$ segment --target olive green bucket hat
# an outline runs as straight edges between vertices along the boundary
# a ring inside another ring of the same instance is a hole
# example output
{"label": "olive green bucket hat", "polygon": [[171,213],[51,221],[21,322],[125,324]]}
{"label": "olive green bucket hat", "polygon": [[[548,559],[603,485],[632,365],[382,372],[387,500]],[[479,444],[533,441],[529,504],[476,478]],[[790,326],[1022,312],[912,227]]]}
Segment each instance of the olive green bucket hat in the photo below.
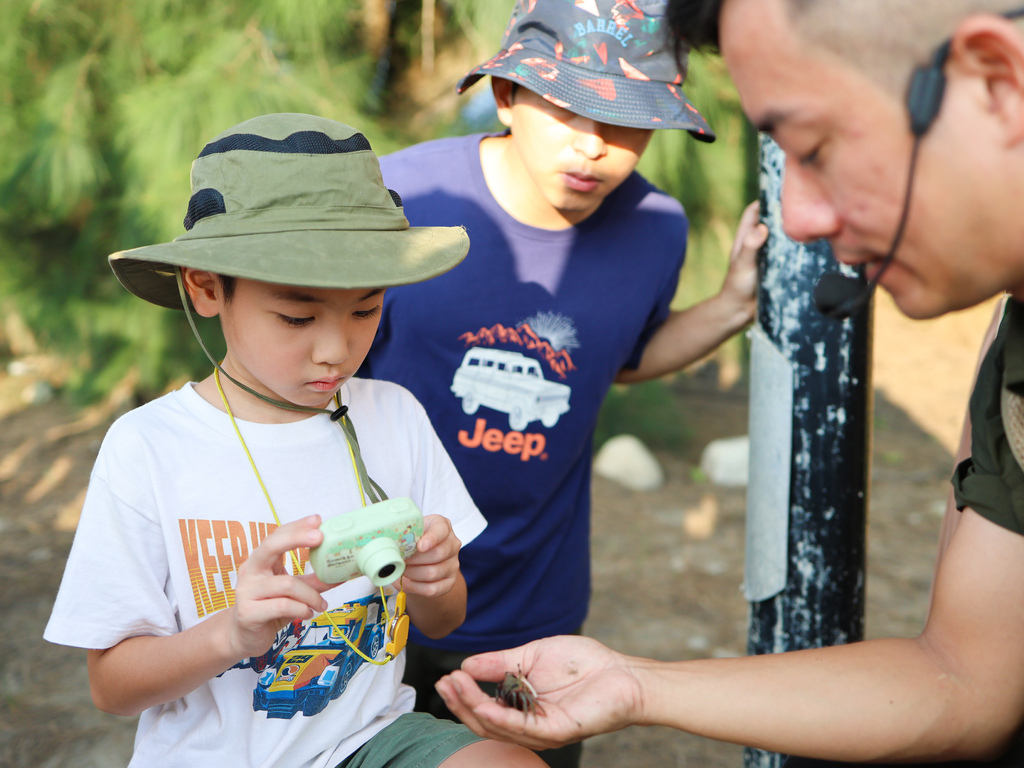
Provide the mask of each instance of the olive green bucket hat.
{"label": "olive green bucket hat", "polygon": [[191,168],[192,193],[184,223],[186,233],[169,242],[113,253],[108,259],[118,280],[133,294],[162,307],[182,309],[176,274],[180,266],[265,282],[315,288],[380,288],[423,281],[448,271],[465,257],[470,243],[462,227],[410,227],[399,196],[384,185],[377,158],[364,135],[349,126],[317,116],[284,113],[261,116],[241,123],[215,137],[201,152]]}

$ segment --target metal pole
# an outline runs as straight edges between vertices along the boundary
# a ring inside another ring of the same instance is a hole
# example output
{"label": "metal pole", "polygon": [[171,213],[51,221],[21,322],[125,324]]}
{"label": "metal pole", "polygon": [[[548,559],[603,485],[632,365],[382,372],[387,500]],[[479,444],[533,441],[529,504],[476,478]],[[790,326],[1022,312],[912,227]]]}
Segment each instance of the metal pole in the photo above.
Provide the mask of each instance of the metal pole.
{"label": "metal pole", "polygon": [[[840,269],[825,241],[804,246],[789,239],[782,232],[780,210],[784,155],[775,143],[762,135],[759,154],[762,215],[771,232],[763,255],[757,326],[752,331],[751,390],[751,479],[748,491],[747,563],[744,588],[750,603],[748,654],[763,654],[853,642],[863,638],[865,545],[872,412],[871,373],[871,306],[844,322],[825,318],[816,310],[811,294],[822,272]],[[748,748],[743,761],[746,768],[778,768],[784,756]]]}

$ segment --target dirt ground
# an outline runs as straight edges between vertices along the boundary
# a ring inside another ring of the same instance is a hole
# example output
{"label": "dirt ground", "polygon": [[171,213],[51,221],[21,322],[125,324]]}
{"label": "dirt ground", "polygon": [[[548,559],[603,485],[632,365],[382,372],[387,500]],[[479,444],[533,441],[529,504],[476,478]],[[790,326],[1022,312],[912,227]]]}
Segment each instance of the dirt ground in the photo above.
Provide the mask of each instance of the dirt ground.
{"label": "dirt ground", "polygon": [[[0,635],[0,765],[11,768],[59,766],[74,768],[125,765],[130,757],[135,721],[99,713],[90,703],[83,651],[53,646],[40,639],[60,579],[91,465],[108,421],[125,406],[116,397],[108,407],[77,414],[55,402],[25,407],[21,394],[37,380],[30,372],[0,375]],[[679,455],[660,454],[668,481],[658,492],[632,493],[598,477],[594,482],[594,596],[585,632],[621,651],[665,660],[744,654],[748,611],[742,596],[745,491],[711,485],[693,471],[708,441],[746,433],[747,393],[739,386],[723,392],[709,366],[679,380],[673,386],[680,415],[694,431],[689,447]],[[980,341],[992,313],[991,305],[928,323],[912,323],[897,315],[884,295],[876,307],[875,377],[876,401],[868,559],[867,636],[911,636],[922,627],[952,458]],[[591,740],[585,747],[583,768],[635,767],[739,768],[743,749],[661,728],[633,728]]]}

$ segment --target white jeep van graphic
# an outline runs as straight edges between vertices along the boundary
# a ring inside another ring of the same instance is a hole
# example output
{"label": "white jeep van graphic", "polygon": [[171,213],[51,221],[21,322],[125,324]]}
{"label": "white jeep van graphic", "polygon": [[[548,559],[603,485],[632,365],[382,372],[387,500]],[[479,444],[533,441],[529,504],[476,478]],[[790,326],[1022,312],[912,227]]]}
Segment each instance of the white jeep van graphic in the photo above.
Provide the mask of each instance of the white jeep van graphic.
{"label": "white jeep van graphic", "polygon": [[510,430],[523,431],[530,422],[538,420],[547,428],[554,427],[561,415],[569,410],[570,386],[546,380],[537,360],[517,352],[478,347],[474,347],[467,351],[460,366],[454,374],[451,390],[461,400],[465,414],[473,414],[482,405],[508,414]]}

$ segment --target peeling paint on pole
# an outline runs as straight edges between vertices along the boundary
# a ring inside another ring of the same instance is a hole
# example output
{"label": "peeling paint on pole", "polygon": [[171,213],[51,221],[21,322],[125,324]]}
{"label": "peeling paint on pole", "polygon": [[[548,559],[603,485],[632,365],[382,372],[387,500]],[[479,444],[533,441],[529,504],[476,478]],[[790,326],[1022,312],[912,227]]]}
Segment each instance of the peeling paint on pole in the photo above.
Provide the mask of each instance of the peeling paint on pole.
{"label": "peeling paint on pole", "polygon": [[[763,654],[853,642],[863,638],[865,541],[872,406],[870,381],[871,307],[842,322],[822,317],[813,304],[813,287],[823,272],[840,269],[827,243],[799,244],[784,236],[781,221],[781,194],[784,154],[770,138],[760,137],[760,182],[763,217],[770,231],[762,265],[758,313],[758,328],[789,362],[793,372],[791,452],[788,522],[788,549],[785,587],[776,596],[750,604],[748,654]],[[746,768],[772,768],[781,765],[781,755],[748,749],[744,761]],[[757,440],[772,440],[774,436],[750,434],[752,453]],[[759,383],[751,379],[752,394]],[[759,491],[750,486],[748,495]]]}

